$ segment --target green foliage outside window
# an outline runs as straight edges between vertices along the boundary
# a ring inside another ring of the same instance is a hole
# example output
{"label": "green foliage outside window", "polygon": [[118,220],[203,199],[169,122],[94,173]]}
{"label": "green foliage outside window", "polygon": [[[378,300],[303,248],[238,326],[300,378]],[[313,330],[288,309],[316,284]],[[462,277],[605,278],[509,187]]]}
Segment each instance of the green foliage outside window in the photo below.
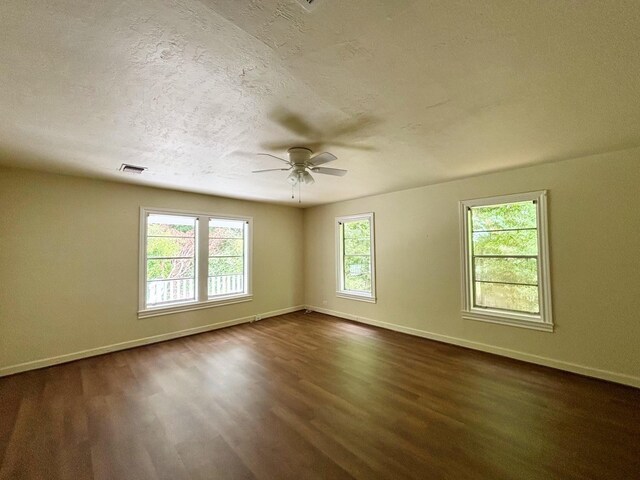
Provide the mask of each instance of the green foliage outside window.
{"label": "green foliage outside window", "polygon": [[530,202],[519,202],[509,204],[475,207],[471,209],[471,236],[474,282],[474,294],[475,306],[504,309],[533,313],[539,313],[538,268],[538,240],[536,203]]}
{"label": "green foliage outside window", "polygon": [[[147,230],[147,281],[188,278],[193,278],[195,274],[195,266],[193,261],[195,245],[195,219],[188,219],[192,224],[181,224],[159,223],[150,215]],[[189,257],[187,258],[172,258],[170,257]]]}
{"label": "green foliage outside window", "polygon": [[220,221],[214,220],[209,228],[209,250],[208,273],[209,277],[232,275],[242,275],[244,272],[244,226],[243,222],[233,221]]}
{"label": "green foliage outside window", "polygon": [[349,221],[343,224],[343,260],[344,290],[371,292],[371,260],[370,256],[371,250],[370,223],[368,220]]}

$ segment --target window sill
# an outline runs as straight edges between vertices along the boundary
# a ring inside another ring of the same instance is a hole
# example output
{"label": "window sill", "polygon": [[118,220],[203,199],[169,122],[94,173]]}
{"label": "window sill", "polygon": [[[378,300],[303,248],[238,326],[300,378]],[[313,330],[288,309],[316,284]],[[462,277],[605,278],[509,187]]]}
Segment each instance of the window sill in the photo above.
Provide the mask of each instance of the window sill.
{"label": "window sill", "polygon": [[184,312],[203,309],[229,305],[245,302],[252,301],[253,298],[251,294],[242,294],[240,295],[230,295],[200,302],[195,302],[151,308],[138,311],[138,318],[140,319]]}
{"label": "window sill", "polygon": [[553,332],[554,328],[553,324],[549,323],[546,323],[536,319],[537,317],[527,315],[509,314],[489,310],[480,312],[473,310],[475,311],[462,311],[462,317],[465,319],[505,325],[548,332]]}
{"label": "window sill", "polygon": [[336,294],[337,297],[348,299],[361,301],[371,303],[376,303],[377,300],[376,297],[363,293],[361,294],[353,292],[337,291]]}

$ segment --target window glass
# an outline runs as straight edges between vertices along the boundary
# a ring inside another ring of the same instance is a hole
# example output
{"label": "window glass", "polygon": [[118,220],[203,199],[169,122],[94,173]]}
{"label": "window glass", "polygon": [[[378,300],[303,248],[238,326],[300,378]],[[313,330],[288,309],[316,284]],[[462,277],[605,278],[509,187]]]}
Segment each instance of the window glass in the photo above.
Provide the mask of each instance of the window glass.
{"label": "window glass", "polygon": [[536,223],[537,211],[534,201],[472,207],[471,214],[472,271],[473,275],[474,305],[478,307],[502,309],[532,313],[539,313],[538,296],[538,274],[537,270],[538,240]]}
{"label": "window glass", "polygon": [[147,216],[146,285],[146,305],[150,306],[195,300],[195,261],[196,227],[197,218],[193,217],[151,214]]}
{"label": "window glass", "polygon": [[357,299],[362,298],[374,299],[374,284],[373,219],[373,214],[366,214],[359,216],[341,217],[337,218],[338,251],[338,294],[342,296],[353,296]]}
{"label": "window glass", "polygon": [[241,293],[245,291],[245,264],[244,251],[246,222],[242,221],[214,219],[210,219],[209,226],[208,297]]}

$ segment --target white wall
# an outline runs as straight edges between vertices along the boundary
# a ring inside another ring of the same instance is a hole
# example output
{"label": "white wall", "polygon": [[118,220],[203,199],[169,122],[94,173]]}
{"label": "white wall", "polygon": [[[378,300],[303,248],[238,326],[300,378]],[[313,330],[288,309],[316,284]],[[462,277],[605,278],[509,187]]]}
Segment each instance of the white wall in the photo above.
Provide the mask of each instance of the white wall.
{"label": "white wall", "polygon": [[[637,149],[516,170],[312,208],[305,211],[305,281],[306,303],[314,309],[462,345],[640,386],[640,210],[638,203],[640,192],[640,150]],[[543,189],[549,189],[551,268],[555,332],[549,333],[461,319],[461,284],[458,204],[460,200]],[[375,211],[378,304],[370,304],[336,297],[334,217]]]}
{"label": "white wall", "polygon": [[[71,355],[62,359],[75,358],[74,353],[107,346],[127,342],[119,347],[131,345],[137,340],[300,306],[303,302],[302,236],[303,211],[299,209],[137,186],[12,169],[0,169],[0,375],[59,361],[61,355]],[[180,209],[224,214],[252,216],[254,220],[253,286],[254,300],[249,302],[145,319],[137,319],[138,293],[139,206]]]}

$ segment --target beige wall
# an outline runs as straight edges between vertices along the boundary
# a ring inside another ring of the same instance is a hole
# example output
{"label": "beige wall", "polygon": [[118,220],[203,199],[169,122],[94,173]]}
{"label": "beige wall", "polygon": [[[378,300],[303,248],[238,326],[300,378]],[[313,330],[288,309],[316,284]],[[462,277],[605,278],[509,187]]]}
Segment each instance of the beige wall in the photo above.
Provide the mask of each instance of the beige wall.
{"label": "beige wall", "polygon": [[[640,182],[640,149],[528,168],[302,210],[292,208],[13,169],[0,169],[0,372],[9,374],[16,365],[303,305],[395,329],[640,386],[640,215],[636,206]],[[547,333],[460,319],[460,266],[458,200],[540,189],[548,189],[555,333]],[[137,316],[139,211],[140,205],[254,216],[254,298],[252,302],[139,320]],[[370,304],[335,297],[334,216],[371,211],[376,214],[378,304]]]}
{"label": "beige wall", "polygon": [[[299,209],[166,190],[10,169],[0,169],[0,373],[18,364],[245,317],[301,305],[303,301],[302,237],[303,211]],[[252,216],[254,220],[253,288],[254,300],[249,302],[139,320],[137,316],[138,288],[139,206],[179,209],[226,214]]]}
{"label": "beige wall", "polygon": [[[640,191],[640,149],[516,170],[313,208],[305,211],[305,281],[306,303],[317,309],[429,337],[640,386],[640,211],[637,204]],[[461,319],[461,286],[458,200],[543,189],[549,189],[551,267],[555,332],[549,333]],[[375,211],[378,304],[370,304],[336,297],[334,221],[335,216]]]}

